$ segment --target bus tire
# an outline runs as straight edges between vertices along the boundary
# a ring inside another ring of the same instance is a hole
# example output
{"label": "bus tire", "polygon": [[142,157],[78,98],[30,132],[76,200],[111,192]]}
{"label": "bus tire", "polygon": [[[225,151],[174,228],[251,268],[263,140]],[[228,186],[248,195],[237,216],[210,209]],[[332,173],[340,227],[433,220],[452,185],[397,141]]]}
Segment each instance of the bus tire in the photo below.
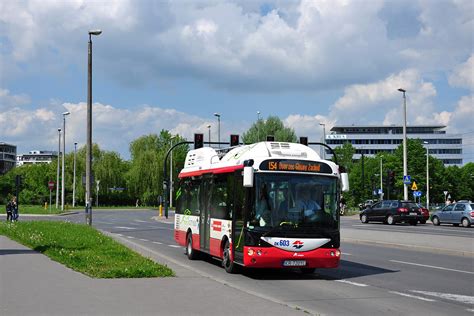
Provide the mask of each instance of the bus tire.
{"label": "bus tire", "polygon": [[189,260],[193,260],[197,259],[198,255],[197,251],[194,249],[193,248],[192,233],[188,233],[187,236],[186,250],[186,254]]}
{"label": "bus tire", "polygon": [[224,244],[223,252],[222,265],[227,273],[229,273],[233,274],[237,272],[237,266],[233,261],[231,258],[231,253],[230,244],[228,240],[226,240]]}

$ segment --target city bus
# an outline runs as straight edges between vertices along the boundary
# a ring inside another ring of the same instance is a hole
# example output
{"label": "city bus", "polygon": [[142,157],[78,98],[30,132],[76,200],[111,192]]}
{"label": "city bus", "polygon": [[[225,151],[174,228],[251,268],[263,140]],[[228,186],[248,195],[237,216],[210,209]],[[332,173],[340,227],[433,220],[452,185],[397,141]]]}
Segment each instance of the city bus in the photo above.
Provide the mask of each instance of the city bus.
{"label": "city bus", "polygon": [[260,142],[255,144],[238,146],[225,150],[217,150],[210,147],[205,147],[189,151],[186,158],[184,167],[179,174],[179,187],[176,192],[176,207],[174,227],[174,238],[178,244],[184,246],[187,257],[192,260],[202,253],[218,258],[227,272],[234,273],[241,267],[256,268],[297,268],[303,273],[312,273],[317,268],[337,268],[340,260],[340,225],[339,202],[342,191],[347,191],[349,187],[347,173],[342,173],[334,162],[322,159],[313,149],[303,144],[282,142]]}

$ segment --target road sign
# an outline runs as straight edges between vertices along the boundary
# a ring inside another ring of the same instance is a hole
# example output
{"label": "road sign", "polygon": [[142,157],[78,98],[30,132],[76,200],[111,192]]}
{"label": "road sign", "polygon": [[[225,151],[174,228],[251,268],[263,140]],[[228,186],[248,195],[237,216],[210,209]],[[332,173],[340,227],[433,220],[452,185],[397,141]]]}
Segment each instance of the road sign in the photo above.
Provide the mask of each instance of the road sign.
{"label": "road sign", "polygon": [[378,194],[382,194],[383,192],[381,188],[378,189]]}
{"label": "road sign", "polygon": [[411,182],[411,176],[409,175],[404,175],[403,178],[403,183],[406,184],[410,184]]}
{"label": "road sign", "polygon": [[448,193],[448,191],[443,191],[444,195],[446,196]]}
{"label": "road sign", "polygon": [[414,181],[411,187],[411,188],[413,191],[417,191],[418,187],[417,189],[417,185],[415,181]]}
{"label": "road sign", "polygon": [[422,196],[422,192],[420,191],[416,191],[416,195],[417,197],[421,197]]}
{"label": "road sign", "polygon": [[55,182],[51,181],[50,182],[49,180],[48,185],[49,190],[53,190],[55,186]]}

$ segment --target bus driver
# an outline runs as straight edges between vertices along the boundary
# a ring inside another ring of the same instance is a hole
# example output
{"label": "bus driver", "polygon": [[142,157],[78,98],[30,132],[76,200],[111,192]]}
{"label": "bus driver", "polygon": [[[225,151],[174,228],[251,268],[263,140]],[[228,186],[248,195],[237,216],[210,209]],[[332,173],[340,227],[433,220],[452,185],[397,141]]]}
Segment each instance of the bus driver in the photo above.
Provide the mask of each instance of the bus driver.
{"label": "bus driver", "polygon": [[297,209],[301,211],[302,211],[304,219],[307,221],[313,222],[316,221],[317,217],[317,212],[321,210],[321,206],[315,201],[311,199],[310,187],[306,186],[302,186],[300,191],[299,194],[299,199],[297,202]]}

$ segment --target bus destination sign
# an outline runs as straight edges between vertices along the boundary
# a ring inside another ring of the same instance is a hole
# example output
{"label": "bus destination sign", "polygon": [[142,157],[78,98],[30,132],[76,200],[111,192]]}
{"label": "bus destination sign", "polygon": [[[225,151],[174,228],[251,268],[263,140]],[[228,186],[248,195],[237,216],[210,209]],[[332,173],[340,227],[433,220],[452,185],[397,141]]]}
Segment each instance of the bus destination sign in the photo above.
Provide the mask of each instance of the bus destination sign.
{"label": "bus destination sign", "polygon": [[264,161],[260,165],[260,170],[276,171],[291,172],[316,173],[327,173],[332,174],[332,170],[330,166],[324,163],[318,162],[307,161],[295,160],[289,160],[273,159]]}

